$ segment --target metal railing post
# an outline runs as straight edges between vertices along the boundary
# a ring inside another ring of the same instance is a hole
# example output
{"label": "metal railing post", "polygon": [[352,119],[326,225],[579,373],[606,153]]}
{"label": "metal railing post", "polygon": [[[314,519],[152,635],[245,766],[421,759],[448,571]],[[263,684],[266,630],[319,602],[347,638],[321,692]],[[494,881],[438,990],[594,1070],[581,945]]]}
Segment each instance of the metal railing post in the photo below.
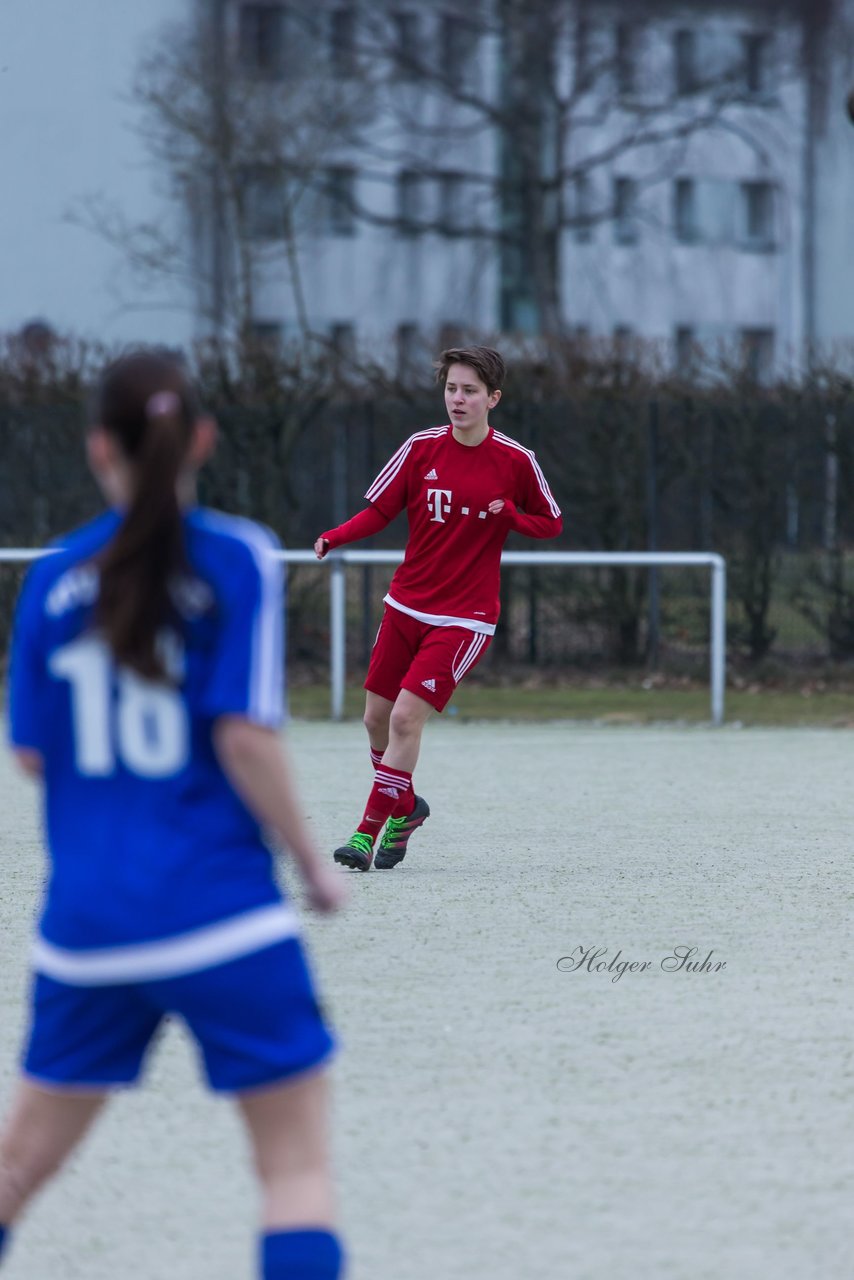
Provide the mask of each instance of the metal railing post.
{"label": "metal railing post", "polygon": [[724,720],[725,679],[726,657],[726,561],[717,555],[712,563],[711,604],[711,634],[710,655],[711,711],[713,724],[720,726]]}

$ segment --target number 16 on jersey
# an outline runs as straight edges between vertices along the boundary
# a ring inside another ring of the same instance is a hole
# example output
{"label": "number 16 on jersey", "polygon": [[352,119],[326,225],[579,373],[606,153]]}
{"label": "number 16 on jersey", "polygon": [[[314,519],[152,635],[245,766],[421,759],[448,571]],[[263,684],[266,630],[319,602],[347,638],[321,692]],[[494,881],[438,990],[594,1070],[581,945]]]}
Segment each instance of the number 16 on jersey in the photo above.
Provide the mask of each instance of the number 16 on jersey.
{"label": "number 16 on jersey", "polygon": [[117,668],[106,644],[95,636],[86,636],[56,650],[48,661],[51,675],[69,682],[76,762],[79,773],[89,777],[106,777],[114,774],[118,761],[131,772],[146,778],[164,778],[178,773],[188,763],[190,744],[189,719],[184,701],[176,689],[167,684],[144,679],[129,669]]}

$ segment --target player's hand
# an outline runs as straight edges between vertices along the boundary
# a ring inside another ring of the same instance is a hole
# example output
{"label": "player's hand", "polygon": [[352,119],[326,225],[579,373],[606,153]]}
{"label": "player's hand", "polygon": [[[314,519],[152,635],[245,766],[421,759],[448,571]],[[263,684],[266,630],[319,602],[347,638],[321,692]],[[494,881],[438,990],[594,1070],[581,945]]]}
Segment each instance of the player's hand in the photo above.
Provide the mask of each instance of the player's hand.
{"label": "player's hand", "polygon": [[346,905],[349,897],[349,891],[341,874],[319,860],[305,879],[308,902],[313,909],[324,914],[334,912]]}
{"label": "player's hand", "polygon": [[319,537],[314,544],[314,550],[318,560],[323,560],[329,549],[329,541],[323,537]]}
{"label": "player's hand", "polygon": [[512,526],[517,512],[516,504],[510,499],[498,498],[488,504],[488,511],[493,515],[502,515],[505,521]]}

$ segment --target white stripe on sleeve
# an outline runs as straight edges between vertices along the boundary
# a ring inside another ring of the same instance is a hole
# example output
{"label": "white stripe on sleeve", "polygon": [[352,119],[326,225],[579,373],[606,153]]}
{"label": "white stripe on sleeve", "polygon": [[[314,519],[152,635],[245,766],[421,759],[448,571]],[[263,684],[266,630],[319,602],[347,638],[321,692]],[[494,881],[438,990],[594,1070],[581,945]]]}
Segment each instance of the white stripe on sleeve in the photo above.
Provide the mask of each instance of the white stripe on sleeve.
{"label": "white stripe on sleeve", "polygon": [[373,503],[392,482],[403,467],[414,442],[425,439],[435,439],[448,432],[448,426],[428,429],[412,435],[399,448],[380,472],[365,494],[365,498]]}
{"label": "white stripe on sleeve", "polygon": [[540,490],[548,504],[552,515],[556,518],[561,515],[561,511],[554,499],[547,482],[534,453],[523,446],[516,441],[500,432],[494,431],[494,441],[515,449],[527,457],[534,472]]}
{"label": "white stripe on sleeve", "polygon": [[283,643],[284,577],[282,566],[276,558],[277,544],[274,536],[251,520],[204,509],[198,513],[199,523],[242,542],[250,551],[259,573],[260,595],[252,621],[251,650],[247,710],[252,718],[265,725],[276,726],[281,720],[283,712]]}

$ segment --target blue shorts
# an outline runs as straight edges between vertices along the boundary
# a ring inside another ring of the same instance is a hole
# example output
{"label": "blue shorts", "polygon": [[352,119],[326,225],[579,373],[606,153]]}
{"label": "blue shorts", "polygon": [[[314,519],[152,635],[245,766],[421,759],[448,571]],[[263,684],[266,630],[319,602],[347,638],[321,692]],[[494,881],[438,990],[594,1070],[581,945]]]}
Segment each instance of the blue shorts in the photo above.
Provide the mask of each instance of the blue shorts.
{"label": "blue shorts", "polygon": [[185,976],[121,985],[73,986],[38,973],[33,982],[30,1034],[22,1069],[34,1081],[56,1086],[103,1088],[133,1084],[140,1075],[145,1055],[161,1023],[169,1015],[183,1020],[196,1041],[210,1087],[215,1091],[236,1092],[269,1086],[319,1065],[331,1052],[335,1044],[320,1012],[299,939],[290,938],[246,956]]}

